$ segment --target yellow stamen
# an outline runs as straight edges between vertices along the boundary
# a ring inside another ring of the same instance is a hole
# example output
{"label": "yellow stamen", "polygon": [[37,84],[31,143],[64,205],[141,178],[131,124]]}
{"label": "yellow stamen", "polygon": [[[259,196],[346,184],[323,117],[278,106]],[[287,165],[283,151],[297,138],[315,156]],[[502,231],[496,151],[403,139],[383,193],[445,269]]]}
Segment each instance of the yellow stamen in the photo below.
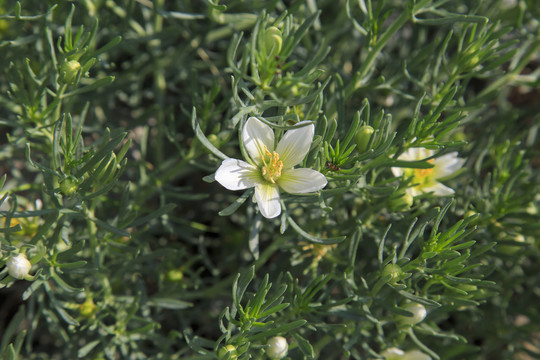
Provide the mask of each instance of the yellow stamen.
{"label": "yellow stamen", "polygon": [[266,154],[263,158],[262,174],[264,179],[274,184],[275,184],[276,180],[281,176],[281,172],[283,168],[283,163],[279,159],[279,154],[275,152],[275,151],[271,153],[265,146],[265,150]]}
{"label": "yellow stamen", "polygon": [[[425,169],[414,169],[414,173],[416,178],[424,178],[424,177],[432,175],[434,171],[434,168],[427,168]],[[427,161],[432,164],[435,162],[433,161],[435,160],[431,159]]]}

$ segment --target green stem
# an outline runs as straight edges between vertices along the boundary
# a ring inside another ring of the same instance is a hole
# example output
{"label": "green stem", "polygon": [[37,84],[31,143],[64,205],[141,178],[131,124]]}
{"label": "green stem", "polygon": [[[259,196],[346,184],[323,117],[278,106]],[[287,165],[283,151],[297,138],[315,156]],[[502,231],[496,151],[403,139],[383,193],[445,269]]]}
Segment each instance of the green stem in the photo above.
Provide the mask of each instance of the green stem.
{"label": "green stem", "polygon": [[[53,121],[55,121],[59,118],[61,110],[62,103],[61,100],[67,88],[67,84],[63,84],[57,92],[55,96],[55,100],[59,101],[54,112]],[[52,138],[51,141],[52,143]]]}
{"label": "green stem", "polygon": [[[151,41],[152,52],[155,57],[154,66],[154,92],[158,106],[157,115],[157,135],[154,144],[156,152],[156,163],[161,164],[163,157],[164,131],[165,133],[164,116],[165,98],[166,82],[164,74],[164,68],[161,64],[160,57],[161,59],[161,40],[157,37]],[[157,12],[164,7],[164,0],[154,0],[154,26],[153,33],[158,34],[162,31],[163,25],[163,17]]]}
{"label": "green stem", "polygon": [[85,212],[85,216],[87,225],[88,232],[88,236],[90,244],[89,248],[93,250],[93,257],[98,254],[99,258],[95,259],[95,266],[100,267],[102,266],[103,254],[100,250],[100,245],[97,239],[97,227],[94,222],[89,219],[95,218],[95,214],[93,209],[89,209],[87,208]]}

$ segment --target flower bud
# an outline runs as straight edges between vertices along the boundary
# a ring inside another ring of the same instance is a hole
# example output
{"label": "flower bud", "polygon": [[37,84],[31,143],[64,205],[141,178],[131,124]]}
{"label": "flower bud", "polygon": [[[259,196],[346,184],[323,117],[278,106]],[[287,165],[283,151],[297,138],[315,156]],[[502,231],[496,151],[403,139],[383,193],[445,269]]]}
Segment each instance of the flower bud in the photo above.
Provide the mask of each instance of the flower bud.
{"label": "flower bud", "polygon": [[70,85],[74,85],[78,76],[79,72],[81,68],[81,64],[75,60],[72,60],[65,62],[61,65],[59,73],[60,73],[60,80],[64,83]]}
{"label": "flower bud", "polygon": [[401,307],[401,308],[413,314],[412,316],[405,316],[397,315],[397,322],[402,323],[400,324],[414,325],[424,320],[427,314],[427,312],[424,306],[418,303],[408,303]]}
{"label": "flower bud", "polygon": [[79,306],[79,313],[82,317],[89,318],[93,317],[96,312],[98,311],[97,307],[93,301],[92,298],[87,298],[84,303]]}
{"label": "flower bud", "polygon": [[267,343],[268,347],[266,348],[266,352],[267,356],[271,359],[281,359],[286,356],[288,349],[288,345],[287,341],[284,337],[280,336],[276,336],[269,339]]}
{"label": "flower bud", "polygon": [[180,269],[172,269],[168,271],[166,275],[166,280],[170,282],[179,282],[183,280],[184,275],[182,270]]}
{"label": "flower bud", "polygon": [[209,134],[207,137],[207,138],[210,142],[213,145],[217,148],[219,148],[221,144],[221,140],[220,139],[217,135],[213,134]]}
{"label": "flower bud", "polygon": [[[6,34],[9,29],[9,25],[8,21],[4,20],[0,20],[0,34]],[[4,14],[5,12],[5,10],[1,8],[0,7],[0,12],[1,10]]]}
{"label": "flower bud", "polygon": [[359,153],[362,153],[368,150],[368,148],[369,142],[374,131],[373,127],[372,127],[368,125],[364,125],[359,128],[358,129],[355,135],[355,141],[357,146],[356,148]]}
{"label": "flower bud", "polygon": [[65,177],[59,184],[60,190],[64,196],[69,196],[73,194],[77,189],[77,182],[71,178],[69,177]]}
{"label": "flower bud", "polygon": [[471,217],[471,216],[480,215],[479,213],[473,210],[470,209],[465,212],[464,217],[465,219]]}
{"label": "flower bud", "polygon": [[218,353],[218,359],[221,360],[236,360],[238,357],[235,346],[231,344],[230,344],[221,348]]}
{"label": "flower bud", "polygon": [[17,279],[24,279],[28,275],[32,265],[24,254],[19,254],[10,257],[7,261],[5,266],[7,266],[9,275]]}
{"label": "flower bud", "polygon": [[530,202],[525,210],[528,214],[533,215],[537,215],[538,213],[538,209],[535,204],[536,203],[532,202],[531,203]]}
{"label": "flower bud", "polygon": [[472,48],[465,49],[462,53],[464,66],[467,70],[471,70],[477,66],[480,63],[481,59],[480,53],[476,47],[470,47]]}
{"label": "flower bud", "polygon": [[263,37],[263,45],[262,47],[266,53],[267,57],[277,56],[281,52],[283,39],[282,38],[282,33],[276,26],[272,26],[265,30]]}
{"label": "flower bud", "polygon": [[390,275],[390,279],[386,282],[389,284],[396,284],[402,278],[403,272],[400,266],[399,265],[390,263],[391,264],[388,264],[383,268],[381,276],[384,278]]}

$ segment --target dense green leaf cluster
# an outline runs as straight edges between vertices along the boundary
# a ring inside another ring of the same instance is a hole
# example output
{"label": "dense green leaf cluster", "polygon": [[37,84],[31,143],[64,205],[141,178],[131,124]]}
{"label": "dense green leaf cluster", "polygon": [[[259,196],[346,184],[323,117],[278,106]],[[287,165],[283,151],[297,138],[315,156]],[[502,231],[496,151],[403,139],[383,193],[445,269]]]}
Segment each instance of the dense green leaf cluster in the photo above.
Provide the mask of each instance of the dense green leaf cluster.
{"label": "dense green leaf cluster", "polygon": [[[530,359],[540,357],[539,297],[540,269],[540,150],[538,136],[540,125],[540,13],[534,0],[319,0],[186,0],[28,1],[0,0],[0,359],[264,359],[280,351],[268,351],[275,335],[287,339],[289,359],[399,359],[420,352],[432,359]],[[213,175],[226,158],[248,159],[241,135],[246,120],[253,115],[274,130],[278,141],[286,131],[313,122],[316,130],[310,150],[300,166],[323,173],[329,184],[321,191],[305,194],[281,194],[281,216],[268,220],[260,214],[251,189],[236,193],[224,189]],[[410,190],[436,169],[436,162],[457,152],[464,165],[454,173],[437,180],[455,191],[451,197],[428,193],[413,197]],[[9,260],[23,253],[33,266],[26,276],[13,275]],[[434,152],[429,157],[411,160],[404,156],[420,148]],[[396,176],[396,169],[405,169],[416,176]]]}

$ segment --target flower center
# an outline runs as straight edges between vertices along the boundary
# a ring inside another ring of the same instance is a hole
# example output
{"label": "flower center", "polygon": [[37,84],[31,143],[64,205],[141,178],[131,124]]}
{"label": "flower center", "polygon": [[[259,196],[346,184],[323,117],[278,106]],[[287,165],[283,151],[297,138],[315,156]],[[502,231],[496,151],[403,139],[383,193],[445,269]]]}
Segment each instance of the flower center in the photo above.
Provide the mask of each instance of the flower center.
{"label": "flower center", "polygon": [[[434,168],[428,168],[424,169],[414,169],[414,176],[417,178],[423,178],[432,175],[434,171]],[[427,161],[432,164],[434,163],[434,159],[431,159]]]}
{"label": "flower center", "polygon": [[271,153],[265,146],[265,150],[266,154],[263,158],[262,175],[264,179],[271,183],[275,184],[276,180],[281,176],[281,172],[283,168],[283,163],[279,159],[279,154],[275,152],[275,151]]}

